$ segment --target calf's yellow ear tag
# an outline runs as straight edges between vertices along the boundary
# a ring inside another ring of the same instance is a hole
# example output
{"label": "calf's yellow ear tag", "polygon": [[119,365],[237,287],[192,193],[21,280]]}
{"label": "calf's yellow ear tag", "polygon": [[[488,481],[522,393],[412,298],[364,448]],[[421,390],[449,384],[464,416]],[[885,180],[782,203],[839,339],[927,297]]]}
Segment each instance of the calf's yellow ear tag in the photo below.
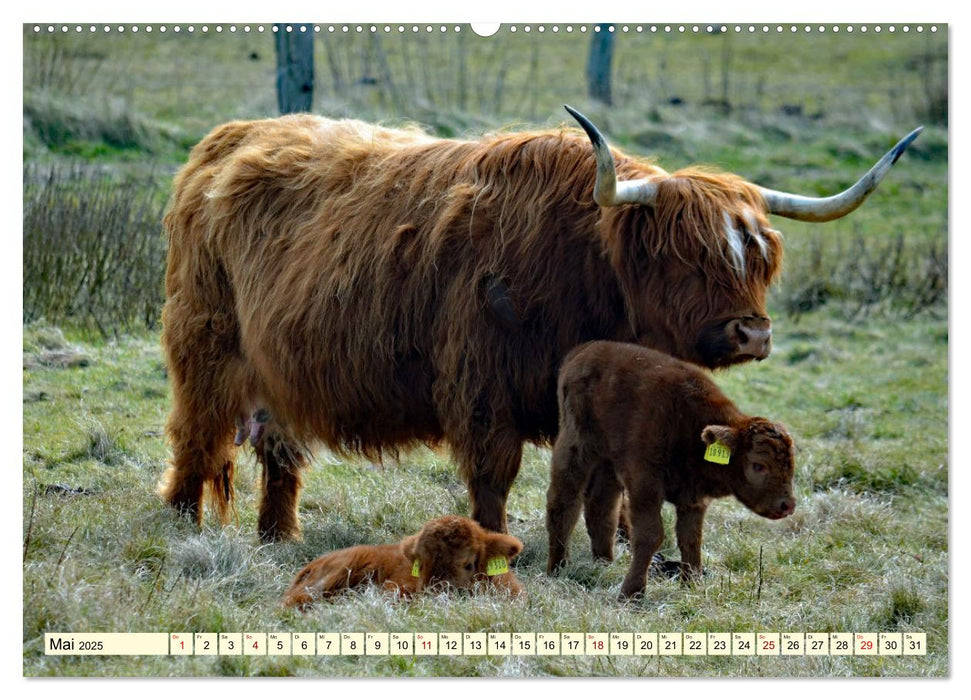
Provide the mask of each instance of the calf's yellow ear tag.
{"label": "calf's yellow ear tag", "polygon": [[487,562],[487,576],[495,576],[509,572],[508,561],[505,556],[499,556],[491,558]]}
{"label": "calf's yellow ear tag", "polygon": [[705,460],[713,463],[724,465],[730,464],[731,451],[728,447],[717,441],[708,445],[704,457]]}
{"label": "calf's yellow ear tag", "polygon": [[414,577],[420,577],[420,564],[418,559],[415,559],[412,566],[411,575]]}

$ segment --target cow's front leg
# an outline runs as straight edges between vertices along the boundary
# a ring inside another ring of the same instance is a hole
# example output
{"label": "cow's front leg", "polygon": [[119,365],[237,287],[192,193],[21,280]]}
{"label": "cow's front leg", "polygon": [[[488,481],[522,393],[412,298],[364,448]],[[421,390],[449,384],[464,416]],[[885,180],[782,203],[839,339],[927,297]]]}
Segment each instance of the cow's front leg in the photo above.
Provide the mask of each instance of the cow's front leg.
{"label": "cow's front leg", "polygon": [[452,443],[453,449],[469,491],[471,517],[487,529],[502,533],[507,532],[506,503],[511,487],[519,471],[522,455],[522,445],[519,436],[511,429],[492,429],[481,439],[464,442]]}

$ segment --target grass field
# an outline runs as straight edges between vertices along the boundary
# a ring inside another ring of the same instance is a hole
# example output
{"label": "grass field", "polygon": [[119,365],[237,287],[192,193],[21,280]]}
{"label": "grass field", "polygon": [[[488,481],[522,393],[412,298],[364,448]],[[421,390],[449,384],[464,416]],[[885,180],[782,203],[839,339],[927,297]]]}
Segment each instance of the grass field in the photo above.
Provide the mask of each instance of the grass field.
{"label": "grass field", "polygon": [[[616,600],[629,560],[625,549],[609,567],[592,561],[582,526],[575,530],[571,561],[560,577],[546,577],[545,502],[550,450],[530,446],[509,500],[510,531],[526,543],[515,568],[528,593],[525,600],[457,596],[396,602],[368,590],[301,614],[280,608],[279,598],[299,567],[325,551],[355,544],[395,541],[443,513],[468,514],[467,494],[446,451],[419,450],[382,465],[318,453],[302,500],[303,542],[262,546],[255,539],[258,468],[250,450],[239,451],[237,520],[229,527],[195,529],[164,506],[153,491],[170,455],[163,432],[170,404],[155,315],[140,310],[136,320],[112,325],[109,302],[88,314],[65,304],[25,315],[23,349],[23,673],[28,676],[947,676],[949,668],[947,189],[946,30],[889,34],[636,34],[618,35],[613,110],[588,102],[582,81],[587,35],[505,29],[491,42],[467,33],[336,32],[328,41],[326,28],[316,47],[318,112],[392,121],[415,120],[444,136],[519,125],[564,123],[563,102],[574,104],[602,124],[611,141],[637,153],[652,154],[669,170],[700,161],[738,172],[766,186],[816,193],[847,185],[917,122],[927,129],[867,205],[846,219],[822,226],[779,222],[786,237],[786,269],[769,302],[777,336],[770,359],[714,375],[741,408],[788,424],[798,444],[795,515],[769,523],[728,498],[711,506],[705,527],[705,578],[693,587],[651,578],[645,600],[624,606]],[[259,33],[77,35],[50,37],[25,28],[25,166],[94,172],[98,201],[111,201],[103,182],[150,214],[191,144],[219,121],[274,114],[272,37]],[[50,631],[269,632],[411,632],[918,631],[927,633],[927,657],[662,658],[582,657],[212,657],[56,657],[43,654],[43,634]],[[83,188],[43,199],[43,180],[25,172],[25,251],[40,232],[91,208]],[[146,305],[161,303],[159,246],[145,245],[142,260]],[[79,276],[33,275],[25,253],[25,296]],[[665,555],[675,557],[672,510],[665,510]],[[42,202],[52,216],[30,218],[28,222],[27,202]],[[112,213],[110,225],[123,237],[133,220]],[[103,298],[111,300],[113,266],[107,265]],[[151,221],[137,220],[137,236],[151,236]],[[839,57],[819,67],[818,54]]]}

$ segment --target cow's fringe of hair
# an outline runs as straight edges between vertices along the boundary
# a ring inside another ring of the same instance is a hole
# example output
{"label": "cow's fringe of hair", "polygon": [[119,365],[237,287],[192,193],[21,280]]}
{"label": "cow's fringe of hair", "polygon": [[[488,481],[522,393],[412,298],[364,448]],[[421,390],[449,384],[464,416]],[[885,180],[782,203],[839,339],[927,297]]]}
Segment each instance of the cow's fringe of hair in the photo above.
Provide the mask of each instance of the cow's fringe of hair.
{"label": "cow's fringe of hair", "polygon": [[[222,454],[234,421],[260,402],[302,443],[324,442],[333,449],[377,458],[398,448],[447,439],[467,477],[486,467],[497,484],[510,483],[519,468],[522,440],[547,441],[556,433],[555,374],[565,351],[592,337],[632,340],[650,323],[638,317],[646,302],[680,304],[688,323],[716,312],[726,294],[758,297],[779,268],[782,242],[769,230],[757,190],[737,177],[692,170],[664,178],[654,212],[633,205],[601,210],[591,200],[596,167],[588,139],[573,129],[493,135],[477,141],[436,140],[415,129],[395,130],[348,120],[337,122],[302,114],[274,120],[227,123],[199,143],[176,179],[173,200],[164,222],[170,236],[164,335],[176,404],[169,425],[178,464]],[[742,222],[751,218],[753,210],[769,254],[747,256],[745,275],[733,270],[722,216]],[[672,272],[651,260],[702,265],[714,294],[697,290],[692,299],[649,299]],[[491,318],[483,288],[495,279],[504,283],[517,318],[512,329]],[[615,152],[622,178],[667,176],[660,168]],[[657,341],[685,357],[684,339]],[[193,455],[185,452],[190,441],[201,444]],[[205,479],[216,478],[212,469],[199,467]]]}

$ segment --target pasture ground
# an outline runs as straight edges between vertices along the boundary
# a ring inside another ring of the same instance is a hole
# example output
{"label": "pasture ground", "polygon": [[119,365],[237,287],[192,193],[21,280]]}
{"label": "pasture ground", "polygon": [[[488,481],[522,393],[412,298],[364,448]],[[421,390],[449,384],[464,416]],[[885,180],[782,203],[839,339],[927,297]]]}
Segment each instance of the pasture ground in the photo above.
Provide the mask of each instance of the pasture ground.
{"label": "pasture ground", "polygon": [[[729,498],[712,505],[706,524],[704,554],[708,576],[694,588],[652,578],[644,601],[624,606],[615,600],[629,560],[625,549],[609,567],[593,562],[582,525],[574,533],[571,562],[559,578],[546,577],[544,511],[550,450],[530,447],[509,501],[510,530],[526,543],[516,568],[529,597],[512,602],[489,596],[390,601],[375,591],[352,595],[302,614],[280,608],[279,598],[298,568],[324,551],[364,542],[394,541],[444,512],[467,514],[467,495],[445,453],[419,449],[383,466],[319,453],[308,477],[301,510],[305,538],[300,543],[260,546],[255,537],[257,466],[250,450],[240,450],[238,522],[224,530],[209,524],[200,532],[162,505],[153,492],[169,453],[162,432],[169,401],[157,336],[144,334],[113,342],[79,342],[42,327],[26,328],[24,384],[25,464],[24,495],[24,672],[28,675],[428,675],[509,675],[942,676],[948,670],[947,329],[942,319],[855,323],[812,313],[795,322],[779,322],[776,348],[768,361],[715,375],[741,407],[789,424],[798,444],[797,512],[781,522],[763,520]],[[52,657],[42,653],[44,631],[556,631],[926,631],[927,657],[668,658],[628,659],[617,657],[254,658]],[[670,507],[665,507],[666,555],[676,557]]]}
{"label": "pasture ground", "polygon": [[[257,467],[250,449],[239,450],[237,520],[225,529],[209,522],[200,530],[178,518],[154,493],[170,455],[163,431],[170,402],[156,324],[163,270],[151,213],[162,207],[172,173],[198,139],[220,121],[274,115],[272,35],[266,34],[72,32],[38,36],[24,27],[24,75],[23,578],[23,672],[25,676],[853,676],[947,676],[949,672],[947,30],[903,33],[630,34],[617,37],[614,108],[590,103],[582,79],[589,35],[502,31],[489,42],[461,34],[329,33],[315,45],[319,80],[315,112],[391,122],[418,121],[440,136],[567,122],[562,103],[574,104],[601,125],[611,142],[634,153],[653,154],[669,170],[700,161],[771,187],[824,195],[847,185],[917,123],[927,128],[868,203],[849,218],[822,226],[779,221],[786,239],[786,269],[770,300],[776,347],[768,360],[714,375],[743,410],[786,422],[798,445],[795,515],[780,522],[766,522],[729,498],[709,509],[703,552],[708,575],[694,587],[652,578],[643,601],[625,606],[615,600],[630,558],[624,549],[609,567],[592,561],[582,525],[574,533],[571,562],[559,577],[547,578],[544,515],[550,450],[529,446],[509,502],[510,530],[526,543],[515,567],[529,595],[518,602],[486,596],[392,601],[370,590],[299,615],[277,602],[296,571],[324,551],[355,544],[395,541],[442,513],[468,514],[467,494],[446,451],[418,450],[381,466],[318,452],[302,500],[303,541],[262,547],[255,538]],[[925,657],[384,657],[56,657],[43,654],[43,634],[54,631],[172,632],[321,631],[402,632],[920,631],[928,635]],[[672,509],[667,508],[665,555],[675,558]],[[117,250],[132,256],[130,266],[104,264]],[[67,230],[83,214],[101,224]],[[152,243],[133,252],[127,238]]]}

